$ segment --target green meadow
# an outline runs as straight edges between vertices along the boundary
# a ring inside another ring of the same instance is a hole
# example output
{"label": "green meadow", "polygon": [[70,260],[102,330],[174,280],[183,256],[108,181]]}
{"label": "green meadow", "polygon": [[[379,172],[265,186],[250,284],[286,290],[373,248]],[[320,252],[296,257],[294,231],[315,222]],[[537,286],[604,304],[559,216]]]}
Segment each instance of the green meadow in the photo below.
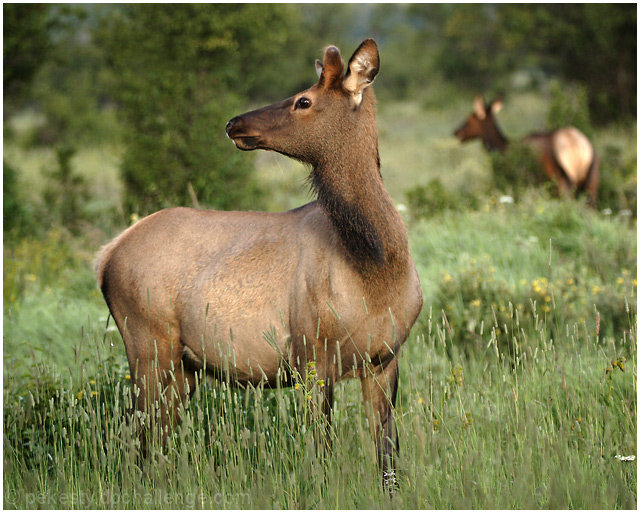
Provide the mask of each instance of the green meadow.
{"label": "green meadow", "polygon": [[[53,224],[42,235],[5,242],[3,249],[3,450],[4,508],[323,508],[636,509],[637,501],[637,453],[637,250],[635,207],[615,201],[613,191],[625,189],[623,168],[632,166],[635,185],[636,127],[613,125],[593,131],[595,149],[604,156],[602,175],[609,192],[597,210],[588,208],[584,199],[560,200],[545,185],[515,193],[493,191],[491,159],[478,142],[462,146],[451,135],[471,109],[471,97],[444,106],[380,99],[378,118],[383,179],[406,223],[424,294],[424,308],[400,354],[400,388],[395,415],[400,437],[399,490],[392,500],[383,491],[357,381],[342,382],[336,390],[332,451],[318,450],[314,422],[309,420],[309,382],[294,388],[236,388],[202,379],[165,449],[153,449],[147,461],[139,461],[130,420],[130,377],[123,344],[93,278],[93,259],[100,246],[133,221],[120,212],[122,187],[118,170],[123,149],[115,142],[80,146],[70,161],[72,171],[83,177],[89,191],[84,206],[93,221],[73,230]],[[15,137],[4,144],[4,161],[21,170],[17,181],[27,197],[36,202],[51,186],[47,171],[58,166],[52,149],[33,149],[19,142],[39,120],[28,112],[12,120]],[[255,155],[256,177],[266,191],[267,210],[291,209],[311,199],[304,180],[309,170],[272,152]],[[539,94],[523,93],[510,98],[499,118],[506,134],[515,138],[542,127],[547,101]]]}

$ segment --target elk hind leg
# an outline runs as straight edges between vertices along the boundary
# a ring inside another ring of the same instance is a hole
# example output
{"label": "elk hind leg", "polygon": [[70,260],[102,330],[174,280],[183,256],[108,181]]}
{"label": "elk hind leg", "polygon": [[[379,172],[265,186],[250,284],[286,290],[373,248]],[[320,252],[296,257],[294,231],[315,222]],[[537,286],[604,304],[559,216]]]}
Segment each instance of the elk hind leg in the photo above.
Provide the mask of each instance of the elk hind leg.
{"label": "elk hind leg", "polygon": [[133,391],[137,409],[142,415],[136,413],[138,425],[138,432],[143,455],[148,453],[149,445],[163,447],[171,430],[179,420],[180,408],[193,393],[195,388],[195,375],[192,368],[183,361],[183,345],[177,333],[171,333],[167,328],[163,330],[150,330],[148,325],[139,330],[128,326],[125,341],[132,377]]}
{"label": "elk hind leg", "polygon": [[361,382],[366,413],[375,442],[378,455],[378,462],[383,474],[383,483],[386,489],[392,494],[396,486],[395,472],[399,450],[399,442],[393,412],[395,407],[398,382],[398,364],[395,357],[386,367],[365,368],[361,377]]}
{"label": "elk hind leg", "polygon": [[598,158],[594,154],[594,158],[589,171],[587,178],[583,187],[587,190],[588,196],[588,202],[589,206],[595,208],[596,204],[599,185],[600,179]]}

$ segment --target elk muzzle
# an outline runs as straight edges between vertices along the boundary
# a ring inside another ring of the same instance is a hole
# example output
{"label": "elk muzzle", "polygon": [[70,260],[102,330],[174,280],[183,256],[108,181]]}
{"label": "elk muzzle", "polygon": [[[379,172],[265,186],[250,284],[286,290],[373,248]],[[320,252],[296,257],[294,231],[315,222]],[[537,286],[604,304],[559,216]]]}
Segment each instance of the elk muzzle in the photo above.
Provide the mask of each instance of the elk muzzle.
{"label": "elk muzzle", "polygon": [[453,135],[461,142],[465,142],[472,138],[468,133],[467,125],[466,121],[454,131]]}
{"label": "elk muzzle", "polygon": [[[289,125],[291,121],[290,110],[293,104],[293,99],[289,98],[282,101],[235,117],[228,122],[226,128],[227,136],[233,140],[237,148],[246,151],[258,149],[267,149],[279,151],[281,146],[278,142],[283,128]],[[291,144],[291,137],[285,137],[284,144]]]}
{"label": "elk muzzle", "polygon": [[237,148],[244,151],[249,151],[258,148],[259,138],[257,134],[251,132],[247,124],[241,116],[237,116],[229,121],[226,126],[226,133],[229,138],[232,139]]}

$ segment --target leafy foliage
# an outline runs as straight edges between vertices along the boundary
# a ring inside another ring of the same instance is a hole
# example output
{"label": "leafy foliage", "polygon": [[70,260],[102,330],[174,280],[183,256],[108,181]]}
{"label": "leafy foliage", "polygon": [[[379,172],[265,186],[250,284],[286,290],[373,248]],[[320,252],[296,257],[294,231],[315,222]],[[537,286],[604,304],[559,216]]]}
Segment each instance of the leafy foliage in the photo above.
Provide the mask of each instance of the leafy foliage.
{"label": "leafy foliage", "polygon": [[468,208],[473,209],[477,208],[478,202],[477,196],[470,193],[464,190],[453,192],[448,191],[438,178],[434,178],[425,185],[420,185],[406,191],[405,193],[412,218],[416,219],[423,218],[428,218],[446,210],[462,210]]}
{"label": "leafy foliage", "polygon": [[37,222],[34,218],[34,208],[28,203],[27,203],[22,192],[22,188],[18,181],[18,173],[15,168],[3,160],[3,238],[5,242],[9,239],[13,239],[23,237],[35,231]]}
{"label": "leafy foliage", "polygon": [[50,20],[49,16],[50,6],[43,4],[3,4],[3,78],[5,115],[24,99],[31,81],[41,65],[49,56],[49,41],[47,32],[50,26]]}
{"label": "leafy foliage", "polygon": [[537,56],[539,63],[551,70],[558,72],[566,79],[584,84],[589,89],[589,105],[594,122],[602,123],[621,117],[635,117],[637,101],[636,94],[637,46],[636,35],[637,13],[633,5],[580,4],[518,5],[504,5],[500,12],[505,38],[513,47]]}
{"label": "leafy foliage", "polygon": [[551,85],[551,100],[549,106],[549,111],[547,117],[547,129],[552,130],[570,125],[576,127],[588,136],[592,136],[592,128],[589,115],[588,96],[587,89],[584,85],[578,84],[569,85],[561,83],[560,81],[554,81]]}
{"label": "leafy foliage", "polygon": [[523,143],[514,141],[507,148],[504,152],[494,152],[490,153],[494,185],[497,190],[512,194],[517,200],[527,188],[549,183],[539,162],[533,153],[530,147]]}
{"label": "leafy foliage", "polygon": [[[122,170],[125,187],[125,211],[147,213],[165,206],[192,204],[195,200],[220,208],[244,208],[255,205],[259,194],[258,186],[251,178],[250,160],[241,156],[225,136],[224,128],[228,119],[246,108],[246,96],[261,83],[267,83],[277,69],[274,65],[288,39],[286,30],[274,31],[269,27],[278,25],[284,28],[291,22],[287,6],[258,6],[187,4],[179,6],[132,5],[115,12],[103,29],[101,41],[109,55],[117,85],[116,92],[127,134]],[[260,63],[260,68],[247,70],[248,63]]]}

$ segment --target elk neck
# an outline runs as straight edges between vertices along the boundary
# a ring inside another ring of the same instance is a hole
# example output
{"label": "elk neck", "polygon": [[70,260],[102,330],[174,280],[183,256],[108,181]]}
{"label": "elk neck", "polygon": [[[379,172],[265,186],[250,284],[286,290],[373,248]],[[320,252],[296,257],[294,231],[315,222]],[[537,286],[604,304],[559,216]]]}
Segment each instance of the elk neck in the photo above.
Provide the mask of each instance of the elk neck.
{"label": "elk neck", "polygon": [[330,219],[347,251],[351,254],[355,267],[364,275],[387,276],[392,277],[405,270],[409,259],[408,238],[404,224],[383,184],[380,169],[377,132],[374,110],[374,99],[371,91],[367,91],[361,107],[364,111],[347,120],[341,120],[338,140],[327,142],[322,158],[315,162],[310,177],[311,186],[317,194],[318,202]]}
{"label": "elk neck", "polygon": [[493,118],[491,116],[490,120],[491,122],[486,124],[482,134],[482,140],[486,149],[490,151],[496,151],[503,152],[507,147],[508,143],[508,139],[506,138]]}

